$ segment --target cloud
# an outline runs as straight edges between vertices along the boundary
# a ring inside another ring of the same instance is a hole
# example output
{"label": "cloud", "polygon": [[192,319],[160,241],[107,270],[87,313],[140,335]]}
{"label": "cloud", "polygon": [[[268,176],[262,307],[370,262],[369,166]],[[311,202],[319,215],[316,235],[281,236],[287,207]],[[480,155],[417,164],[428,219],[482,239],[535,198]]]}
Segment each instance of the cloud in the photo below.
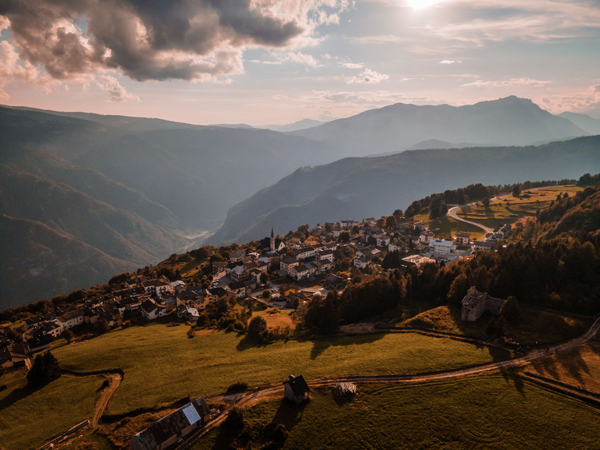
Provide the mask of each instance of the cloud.
{"label": "cloud", "polygon": [[538,0],[529,2],[520,0],[456,0],[447,6],[448,11],[453,10],[455,17],[472,17],[471,20],[450,21],[432,29],[433,33],[443,38],[471,45],[482,46],[489,41],[495,42],[516,39],[532,42],[540,42],[577,37],[595,37],[600,26],[600,9],[597,1],[579,0],[566,1],[558,0]]}
{"label": "cloud", "polygon": [[370,83],[375,84],[385,80],[389,79],[389,75],[379,73],[370,69],[366,68],[361,74],[352,78],[347,81],[348,84],[359,83]]}
{"label": "cloud", "polygon": [[462,61],[450,60],[444,60],[440,61],[440,64],[447,65],[458,64],[462,63]]}
{"label": "cloud", "polygon": [[109,96],[109,100],[112,102],[121,102],[130,100],[135,101],[140,101],[139,97],[131,94],[123,87],[115,77],[106,75],[98,76],[95,81],[98,87],[107,92]]}
{"label": "cloud", "polygon": [[352,69],[359,69],[363,68],[363,66],[362,64],[348,63],[339,63],[343,66]]}
{"label": "cloud", "polygon": [[43,68],[50,77],[60,80],[73,80],[81,75],[117,70],[136,81],[178,79],[196,82],[213,81],[219,77],[243,73],[242,51],[250,47],[262,47],[272,49],[290,48],[312,42],[312,34],[319,25],[339,23],[339,13],[350,7],[347,0],[246,0],[226,1],[222,0],[158,1],[128,0],[87,0],[83,1],[63,0],[32,1],[28,0],[1,0],[0,5],[0,23],[4,27],[9,20],[13,39],[21,60]]}
{"label": "cloud", "polygon": [[495,87],[518,86],[522,86],[541,87],[552,82],[548,81],[543,81],[527,78],[515,78],[508,80],[501,80],[487,81],[477,80],[473,82],[460,85],[463,87]]}
{"label": "cloud", "polygon": [[323,111],[322,111],[318,118],[320,121],[327,122],[338,119],[337,118],[337,117],[333,115],[330,111],[327,110]]}
{"label": "cloud", "polygon": [[558,113],[566,111],[582,113],[600,108],[600,84],[590,86],[578,92],[562,93],[541,99],[545,104],[545,110],[546,109],[554,113]]}
{"label": "cloud", "polygon": [[290,62],[307,65],[313,67],[317,67],[317,62],[313,56],[305,54],[298,52],[296,53],[292,52],[288,52],[278,57],[279,61]]}
{"label": "cloud", "polygon": [[6,100],[10,96],[3,90],[7,84],[18,81],[24,81],[32,84],[46,93],[50,90],[52,85],[61,84],[47,76],[41,76],[36,66],[27,61],[23,62],[19,62],[19,56],[15,47],[7,41],[0,42],[0,43],[0,98]]}

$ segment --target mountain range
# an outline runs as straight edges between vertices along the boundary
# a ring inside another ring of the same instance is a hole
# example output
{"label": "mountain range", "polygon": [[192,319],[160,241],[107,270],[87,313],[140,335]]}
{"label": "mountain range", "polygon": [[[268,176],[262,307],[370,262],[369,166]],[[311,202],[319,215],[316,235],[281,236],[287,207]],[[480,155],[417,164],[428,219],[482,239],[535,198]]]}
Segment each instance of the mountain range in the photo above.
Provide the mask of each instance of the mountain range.
{"label": "mountain range", "polygon": [[[387,196],[398,205],[432,191],[465,184],[466,179],[453,180],[463,172],[455,171],[441,177],[438,167],[446,161],[445,152],[428,152],[421,165],[409,164],[421,150],[390,160],[391,167],[378,169],[388,178],[405,177],[407,184],[388,183],[403,192],[388,190],[376,171],[366,170],[384,159],[363,157],[415,148],[491,145],[528,144],[595,133],[594,118],[576,117],[555,117],[527,100],[511,97],[466,107],[395,105],[309,128],[285,133],[248,127],[203,126],[172,122],[160,119],[49,111],[0,106],[0,207],[2,234],[0,273],[0,309],[67,292],[105,281],[116,273],[151,264],[175,252],[200,245],[206,236],[223,225],[210,242],[238,240],[247,236],[262,237],[264,225],[271,222],[283,233],[304,223],[348,216],[370,215],[389,210],[385,201],[372,199]],[[499,182],[542,176],[540,170],[513,176],[513,167],[493,174]],[[554,178],[581,175],[570,162]],[[466,173],[472,164],[468,154],[483,150],[469,149],[459,155]],[[371,202],[363,209],[347,209],[347,203]],[[313,125],[303,120],[289,129]],[[346,189],[354,176],[358,188]],[[326,192],[335,192],[333,204]]]}
{"label": "mountain range", "polygon": [[347,156],[358,156],[403,151],[426,139],[433,139],[450,142],[467,142],[476,145],[498,145],[502,146],[525,145],[564,139],[591,134],[565,118],[552,115],[529,100],[512,96],[494,101],[481,102],[474,105],[455,107],[447,105],[431,106],[419,106],[399,103],[379,109],[367,111],[349,118],[336,120],[317,127],[295,132],[293,134],[321,142],[345,148]]}
{"label": "mountain range", "polygon": [[265,237],[271,228],[284,234],[302,224],[314,225],[346,219],[360,220],[366,217],[377,217],[399,208],[405,209],[413,199],[425,197],[429,192],[441,192],[470,184],[483,183],[487,185],[513,183],[525,180],[536,181],[555,179],[577,178],[587,172],[600,172],[600,135],[538,146],[518,147],[499,147],[408,151],[387,156],[364,158],[348,158],[323,166],[300,169],[277,183],[260,191],[248,199],[231,208],[224,224],[207,242],[214,243],[244,242]]}

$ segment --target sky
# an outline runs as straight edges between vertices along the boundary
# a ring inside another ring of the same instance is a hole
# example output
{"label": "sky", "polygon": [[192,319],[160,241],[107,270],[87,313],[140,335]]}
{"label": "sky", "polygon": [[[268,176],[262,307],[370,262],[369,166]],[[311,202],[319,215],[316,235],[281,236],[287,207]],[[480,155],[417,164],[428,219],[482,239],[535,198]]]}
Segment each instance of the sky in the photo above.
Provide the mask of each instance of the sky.
{"label": "sky", "polygon": [[307,118],[327,121],[395,103],[464,105],[514,95],[531,99],[549,112],[587,112],[600,119],[600,0],[356,0],[1,0],[0,5],[0,104],[66,111],[76,111],[158,118],[197,124],[245,123],[255,126],[290,123]]}

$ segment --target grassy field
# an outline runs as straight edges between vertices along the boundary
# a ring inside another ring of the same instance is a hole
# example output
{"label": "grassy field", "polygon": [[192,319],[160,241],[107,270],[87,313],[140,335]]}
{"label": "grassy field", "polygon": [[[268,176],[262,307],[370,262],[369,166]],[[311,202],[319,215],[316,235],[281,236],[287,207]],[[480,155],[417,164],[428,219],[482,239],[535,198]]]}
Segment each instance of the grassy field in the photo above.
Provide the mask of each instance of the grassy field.
{"label": "grassy field", "polygon": [[505,223],[513,223],[525,217],[534,217],[537,211],[548,207],[552,201],[556,200],[557,195],[567,193],[571,196],[582,189],[575,186],[567,187],[549,187],[534,191],[523,192],[520,198],[516,198],[511,196],[498,200],[492,201],[488,209],[485,208],[481,205],[464,208],[458,215],[462,218],[479,223],[491,228],[495,228]]}
{"label": "grassy field", "polygon": [[269,308],[262,311],[255,311],[252,316],[263,316],[269,328],[275,328],[279,327],[284,328],[289,326],[290,328],[294,329],[295,325],[292,320],[291,314],[294,311],[288,310],[281,310],[277,308]]}
{"label": "grassy field", "polygon": [[[587,404],[543,389],[520,379],[498,375],[459,380],[400,386],[359,386],[357,399],[349,403],[341,404],[336,402],[327,388],[311,391],[311,400],[305,405],[296,406],[282,400],[259,404],[247,411],[248,423],[283,423],[290,432],[284,447],[288,449],[475,449],[523,449],[598,448],[597,424],[600,419],[600,412]],[[200,440],[192,450],[226,449],[231,441],[231,432],[217,428]]]}
{"label": "grassy field", "polygon": [[589,390],[600,393],[600,343],[596,342],[592,342],[579,348],[537,361],[526,367],[526,371],[537,373],[540,375],[573,385],[583,387]]}
{"label": "grassy field", "polygon": [[471,233],[471,240],[478,240],[485,236],[483,230],[473,225],[457,221],[449,216],[429,225],[429,229],[443,239],[449,238],[450,239],[455,236],[456,231],[463,231]]}
{"label": "grassy field", "polygon": [[103,379],[99,377],[74,378],[63,376],[37,391],[30,390],[26,386],[25,376],[12,373],[0,377],[0,384],[6,384],[8,388],[0,393],[0,441],[5,448],[12,450],[27,449],[41,445],[47,439],[63,432],[72,426],[93,415],[94,406],[99,394],[98,390],[102,384]]}
{"label": "grassy field", "polygon": [[188,395],[198,396],[223,392],[234,382],[243,381],[252,386],[286,379],[289,374],[302,374],[309,379],[330,375],[372,374],[432,371],[491,361],[504,355],[498,355],[495,350],[447,339],[438,339],[415,334],[388,334],[333,338],[314,341],[300,341],[294,340],[266,345],[256,345],[245,337],[234,333],[210,332],[191,339],[186,336],[189,327],[167,327],[156,323],[143,327],[134,327],[106,334],[95,339],[58,348],[53,352],[64,367],[79,371],[120,368],[125,371],[124,380],[109,404],[109,413],[119,414],[143,407],[151,407],[178,399]]}
{"label": "grassy field", "polygon": [[[506,332],[507,341],[524,345],[532,345],[558,342],[579,336],[584,333],[587,328],[591,323],[542,311],[524,309],[522,318],[516,326],[508,325]],[[486,340],[486,329],[492,315],[485,315],[475,322],[461,322],[459,309],[451,309],[446,306],[441,306],[422,313],[398,325],[402,328],[426,328],[436,331],[462,335]]]}

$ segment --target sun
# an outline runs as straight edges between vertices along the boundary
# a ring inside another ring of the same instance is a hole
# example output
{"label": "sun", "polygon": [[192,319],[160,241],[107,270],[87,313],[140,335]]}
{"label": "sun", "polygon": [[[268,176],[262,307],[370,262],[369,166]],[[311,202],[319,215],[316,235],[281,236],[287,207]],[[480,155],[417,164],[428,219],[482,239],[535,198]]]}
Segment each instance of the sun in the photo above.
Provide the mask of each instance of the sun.
{"label": "sun", "polygon": [[413,8],[416,9],[423,9],[434,5],[438,3],[439,3],[440,0],[406,0],[408,5]]}

